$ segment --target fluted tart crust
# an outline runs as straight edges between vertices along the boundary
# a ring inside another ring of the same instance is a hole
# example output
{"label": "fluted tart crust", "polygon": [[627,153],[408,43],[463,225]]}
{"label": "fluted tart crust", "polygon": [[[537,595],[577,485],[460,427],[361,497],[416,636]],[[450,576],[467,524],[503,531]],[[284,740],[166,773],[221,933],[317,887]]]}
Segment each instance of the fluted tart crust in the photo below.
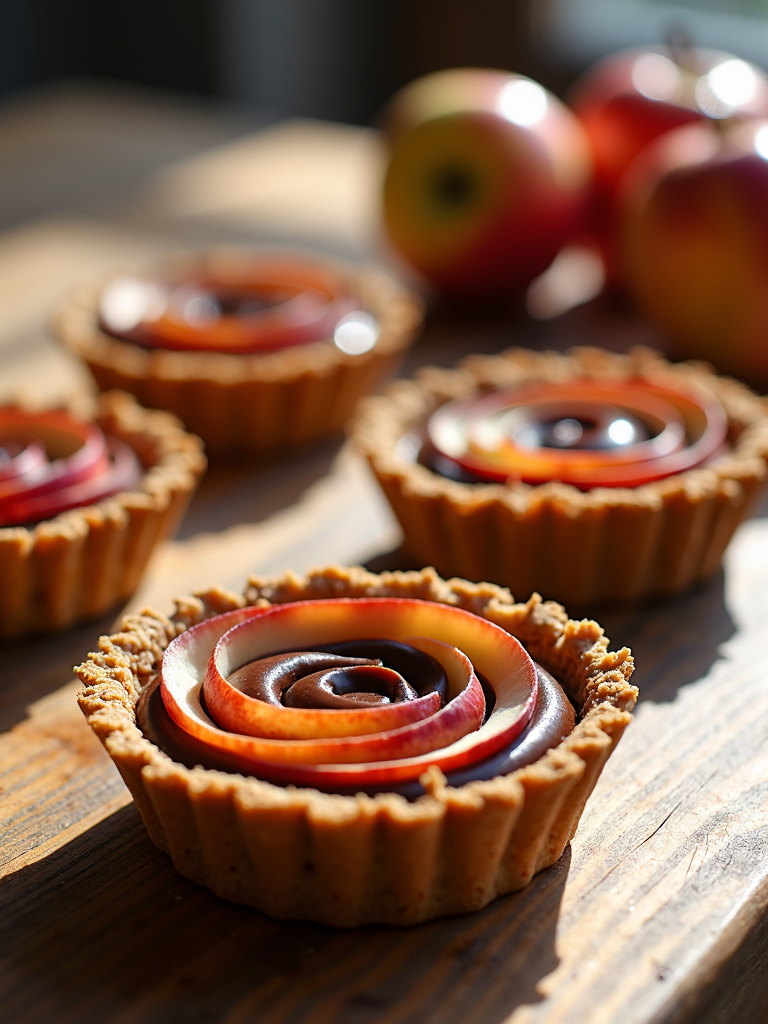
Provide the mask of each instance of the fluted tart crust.
{"label": "fluted tart crust", "polygon": [[[738,524],[754,510],[766,483],[768,455],[768,411],[765,401],[734,380],[717,376],[701,363],[671,364],[650,350],[638,347],[624,356],[594,348],[573,349],[565,354],[512,349],[498,356],[470,356],[453,369],[423,368],[413,379],[396,381],[381,395],[362,400],[348,431],[368,460],[403,529],[407,549],[417,562],[434,564],[442,574],[497,581],[519,595],[538,590],[579,609],[613,601],[631,602],[680,592],[718,571],[727,544]],[[620,382],[643,377],[715,396],[727,417],[728,450],[709,463],[638,487],[601,487],[583,491],[557,481],[542,484],[463,482],[448,479],[401,453],[402,439],[423,429],[432,412],[450,400],[520,384],[582,380]]]}
{"label": "fluted tart crust", "polygon": [[[515,603],[508,591],[492,585],[441,579],[434,570],[373,574],[364,569],[329,567],[299,577],[290,572],[277,579],[252,577],[243,597],[215,587],[179,601],[170,619],[152,610],[124,618],[121,631],[99,640],[99,649],[75,670],[83,684],[79,705],[120,771],[137,804],[154,843],[171,855],[178,872],[222,896],[280,918],[308,919],[345,928],[375,922],[406,926],[442,915],[475,911],[498,896],[524,887],[535,873],[557,861],[576,829],[580,815],[604,765],[628,723],[638,690],[629,683],[634,661],[626,648],[614,653],[597,622],[570,620],[561,606],[534,595],[525,603]],[[154,682],[164,649],[174,637],[210,616],[236,608],[335,597],[409,597],[447,604],[487,618],[518,638],[532,657],[556,677],[578,709],[578,722],[570,735],[539,759],[509,775],[452,789],[434,766],[421,778],[428,793],[411,803],[398,794],[344,796],[271,784],[237,774],[181,765],[151,743],[136,725],[136,707],[143,692]]]}
{"label": "fluted tart crust", "polygon": [[[106,333],[99,325],[99,299],[104,289],[117,275],[80,288],[53,315],[53,328],[62,343],[86,362],[100,389],[119,388],[133,393],[144,406],[172,410],[189,429],[204,439],[208,453],[258,453],[297,446],[340,431],[361,396],[375,389],[380,382],[393,374],[422,325],[422,304],[418,297],[379,272],[307,257],[310,265],[325,266],[345,280],[347,293],[377,320],[380,331],[375,345],[367,353],[346,354],[327,339],[270,352],[234,354],[214,351],[176,351],[146,348]],[[178,278],[212,271],[217,260],[250,260],[249,253],[215,250],[205,253],[180,256],[156,268],[171,270]]]}
{"label": "fluted tart crust", "polygon": [[186,432],[176,418],[168,413],[143,409],[130,394],[109,391],[98,398],[92,417],[79,407],[66,410],[76,417],[91,419],[106,433],[126,442],[138,456],[144,473],[137,487],[91,505],[75,508],[32,526],[0,527],[0,639],[17,639],[30,634],[59,630],[105,613],[130,596],[137,587],[149,559],[159,542],[175,530],[206,464],[200,439]]}

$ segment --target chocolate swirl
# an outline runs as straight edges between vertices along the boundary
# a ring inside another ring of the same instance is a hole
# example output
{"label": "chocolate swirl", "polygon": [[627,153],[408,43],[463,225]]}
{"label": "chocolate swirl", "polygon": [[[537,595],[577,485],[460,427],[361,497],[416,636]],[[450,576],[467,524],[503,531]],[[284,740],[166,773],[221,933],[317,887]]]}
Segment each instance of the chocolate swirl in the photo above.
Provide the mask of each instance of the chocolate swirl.
{"label": "chocolate swirl", "polygon": [[442,666],[431,656],[409,645],[385,639],[367,639],[318,646],[311,650],[285,652],[260,658],[241,667],[228,677],[228,682],[247,695],[275,706],[322,709],[348,709],[414,700],[431,692],[439,693],[442,707],[448,700],[448,682]]}
{"label": "chocolate swirl", "polygon": [[[469,768],[447,773],[449,785],[462,786],[472,781],[489,779],[512,772],[535,761],[570,733],[575,723],[574,709],[563,690],[553,677],[538,664],[539,698],[533,718],[521,735],[499,753]],[[239,771],[228,760],[223,752],[214,750],[181,729],[168,715],[163,703],[157,678],[143,693],[137,708],[137,721],[144,734],[176,761],[190,767],[198,765],[223,771]],[[398,793],[409,800],[415,800],[425,792],[419,781],[372,787],[355,787],[352,791],[336,786],[329,791],[341,793],[367,792],[371,795],[380,792]]]}
{"label": "chocolate swirl", "polygon": [[[429,418],[417,459],[438,474],[463,482],[520,480],[535,486],[556,479],[584,490],[600,486],[633,487],[670,476],[706,462],[721,451],[726,438],[727,426],[723,408],[710,395],[641,378],[633,378],[618,382],[585,379],[562,382],[542,382],[456,399],[438,408]],[[404,439],[402,452],[414,448],[410,440]]]}

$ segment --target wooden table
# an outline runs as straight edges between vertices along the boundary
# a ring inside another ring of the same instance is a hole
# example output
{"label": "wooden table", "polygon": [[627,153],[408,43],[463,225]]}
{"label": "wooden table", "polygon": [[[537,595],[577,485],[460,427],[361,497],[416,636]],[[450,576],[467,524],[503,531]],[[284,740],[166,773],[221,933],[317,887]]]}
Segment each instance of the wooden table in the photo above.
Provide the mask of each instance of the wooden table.
{"label": "wooden table", "polygon": [[[153,847],[123,784],[76,708],[71,670],[113,620],[93,623],[65,635],[4,648],[0,653],[0,753],[2,1018],[16,1024],[51,1022],[249,1022],[433,1024],[747,1022],[768,1020],[768,627],[768,521],[758,517],[742,527],[729,551],[724,574],[677,602],[639,611],[606,610],[599,615],[616,645],[629,644],[636,652],[641,699],[634,722],[603,775],[569,851],[522,892],[499,900],[481,913],[403,930],[373,927],[344,933],[312,924],[282,923],[222,901],[176,874],[168,858]],[[51,398],[83,389],[86,377],[44,334],[45,311],[79,276],[185,243],[225,239],[283,238],[355,256],[376,251],[374,210],[381,152],[371,133],[335,126],[295,122],[253,134],[236,118],[214,125],[209,111],[115,92],[53,90],[0,112],[0,142],[10,142],[13,159],[0,160],[0,197],[7,183],[24,184],[23,218],[0,206],[6,232],[0,239],[0,395],[22,386]],[[193,503],[179,538],[161,549],[133,606],[149,603],[168,611],[172,595],[216,580],[238,587],[248,571],[297,570],[329,560],[400,565],[398,529],[364,464],[340,443],[328,442],[288,462],[213,466]],[[435,315],[409,362],[451,361],[469,348],[493,351],[514,342],[561,347],[591,339],[620,349],[646,333],[641,324],[593,305],[539,325],[522,316],[478,322]],[[126,152],[144,153],[113,182],[115,138]],[[79,164],[68,128],[86,123],[91,141]],[[85,171],[103,187],[82,191]]]}

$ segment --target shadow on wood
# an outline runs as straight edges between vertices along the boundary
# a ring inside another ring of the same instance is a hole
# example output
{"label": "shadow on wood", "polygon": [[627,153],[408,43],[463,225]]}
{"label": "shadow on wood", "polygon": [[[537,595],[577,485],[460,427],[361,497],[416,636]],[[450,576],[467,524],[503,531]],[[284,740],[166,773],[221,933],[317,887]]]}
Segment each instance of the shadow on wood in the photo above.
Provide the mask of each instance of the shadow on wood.
{"label": "shadow on wood", "polygon": [[571,851],[520,893],[500,899],[479,914],[436,921],[406,930],[380,927],[341,931],[308,923],[274,921],[251,910],[226,903],[176,874],[168,858],[151,845],[134,805],[117,812],[53,854],[8,876],[0,885],[0,930],[5,963],[0,998],[14,1024],[117,1021],[165,1024],[209,1020],[245,1021],[382,1022],[417,1020],[426,1024],[501,1024],[521,1003],[538,1003],[537,982],[556,967],[555,932]]}
{"label": "shadow on wood", "polygon": [[[721,570],[714,578],[677,599],[654,602],[652,606],[629,608],[566,609],[573,618],[594,617],[603,627],[611,642],[611,650],[628,645],[634,654],[638,668],[632,680],[640,689],[640,700],[672,701],[679,688],[703,678],[719,658],[721,646],[734,635],[736,628],[725,602],[724,575]],[[366,563],[366,569],[376,572],[421,568],[403,547],[377,556]],[[521,600],[526,599],[521,595],[514,595]]]}
{"label": "shadow on wood", "polygon": [[721,570],[714,578],[674,600],[659,601],[654,606],[636,610],[600,610],[596,616],[612,642],[612,647],[629,646],[634,654],[638,668],[632,680],[640,689],[640,701],[668,702],[674,699],[679,689],[704,678],[718,659],[722,657],[721,646],[736,633],[736,627],[726,604],[724,575]]}
{"label": "shadow on wood", "polygon": [[299,452],[284,452],[260,459],[241,457],[211,459],[209,468],[192,500],[178,531],[178,539],[188,538],[200,532],[217,532],[236,525],[259,522],[299,501],[310,486],[327,476],[337,458],[343,439],[339,437],[321,441]]}
{"label": "shadow on wood", "polygon": [[121,613],[120,605],[106,615],[70,630],[51,636],[40,636],[13,643],[0,643],[0,733],[8,731],[16,724],[26,718],[28,707],[46,695],[57,690],[73,679],[73,665],[80,663],[88,651],[95,649],[100,634],[111,632]]}

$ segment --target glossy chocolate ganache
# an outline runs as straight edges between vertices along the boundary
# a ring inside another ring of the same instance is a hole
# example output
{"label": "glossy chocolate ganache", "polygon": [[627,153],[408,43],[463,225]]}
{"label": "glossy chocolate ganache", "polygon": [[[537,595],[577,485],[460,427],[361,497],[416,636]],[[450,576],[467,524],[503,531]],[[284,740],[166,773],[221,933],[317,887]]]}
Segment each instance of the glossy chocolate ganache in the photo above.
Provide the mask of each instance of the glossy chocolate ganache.
{"label": "glossy chocolate ganache", "polygon": [[430,417],[421,436],[404,437],[398,449],[402,458],[416,460],[436,473],[463,483],[521,481],[535,486],[556,479],[585,491],[597,487],[637,487],[705,464],[726,450],[727,423],[723,409],[713,395],[636,378],[618,383],[600,380],[531,383],[453,400],[438,408]]}
{"label": "glossy chocolate ganache", "polygon": [[[99,326],[108,335],[146,348],[185,351],[205,351],[238,354],[273,352],[332,338],[343,349],[343,336],[337,336],[337,329],[349,321],[366,324],[374,334],[378,327],[368,313],[359,310],[343,276],[312,263],[286,259],[255,259],[216,260],[206,269],[200,267],[185,274],[114,278],[100,295]],[[369,345],[375,344],[373,333]]]}
{"label": "glossy chocolate ganache", "polygon": [[[411,645],[384,638],[369,638],[326,644],[309,644],[306,649],[268,653],[239,667],[227,677],[227,683],[249,697],[276,708],[297,708],[320,711],[369,708],[431,700],[430,710],[444,709],[450,700],[447,672],[437,659]],[[449,785],[456,786],[507,774],[538,759],[573,731],[576,712],[561,687],[549,673],[536,663],[537,690],[535,704],[528,723],[513,740],[491,756],[445,773]],[[196,765],[225,771],[240,770],[225,752],[216,750],[185,731],[171,718],[164,704],[158,678],[142,695],[137,710],[137,722],[146,736],[173,759],[191,768]],[[426,791],[417,779],[398,783],[347,786],[315,784],[311,787],[344,794],[354,792],[394,792],[413,801]],[[488,679],[475,670],[486,700],[482,721],[487,722],[495,706],[496,694]],[[202,695],[202,708],[216,723],[216,717]]]}

